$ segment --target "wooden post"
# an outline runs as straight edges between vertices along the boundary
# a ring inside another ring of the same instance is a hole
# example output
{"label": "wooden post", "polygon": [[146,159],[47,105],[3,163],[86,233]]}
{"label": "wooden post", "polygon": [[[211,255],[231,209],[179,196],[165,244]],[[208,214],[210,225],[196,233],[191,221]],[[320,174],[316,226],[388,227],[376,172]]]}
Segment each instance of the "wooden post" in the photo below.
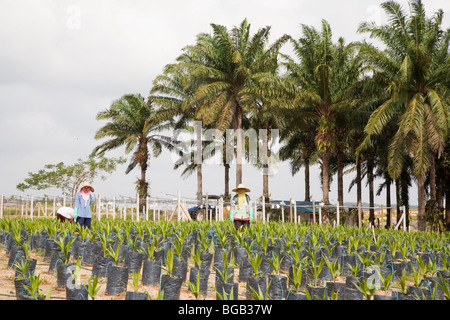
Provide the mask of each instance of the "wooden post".
{"label": "wooden post", "polygon": [[297,211],[296,200],[294,200],[294,221],[296,225],[298,222]]}
{"label": "wooden post", "polygon": [[290,209],[289,213],[290,217],[290,222],[292,222],[292,198],[290,198]]}
{"label": "wooden post", "polygon": [[320,205],[319,208],[319,225],[323,224],[322,223],[322,205]]}
{"label": "wooden post", "polygon": [[21,216],[23,219],[24,212],[24,208],[23,201],[22,197],[20,197],[21,207]]}
{"label": "wooden post", "polygon": [[[385,225],[384,220],[384,215],[383,206],[381,203],[380,209],[380,213],[381,217],[382,225]],[[386,215],[386,219],[387,221],[387,217]]]}
{"label": "wooden post", "polygon": [[316,224],[316,216],[315,212],[316,214],[315,209],[315,202],[314,200],[312,201],[313,205],[313,224]]}
{"label": "wooden post", "polygon": [[284,222],[284,203],[282,200],[281,204],[281,208],[282,222]]}
{"label": "wooden post", "polygon": [[222,221],[223,221],[223,200],[222,196],[219,200],[219,220]]}
{"label": "wooden post", "polygon": [[47,217],[48,214],[47,209],[47,197],[45,197],[45,216]]}

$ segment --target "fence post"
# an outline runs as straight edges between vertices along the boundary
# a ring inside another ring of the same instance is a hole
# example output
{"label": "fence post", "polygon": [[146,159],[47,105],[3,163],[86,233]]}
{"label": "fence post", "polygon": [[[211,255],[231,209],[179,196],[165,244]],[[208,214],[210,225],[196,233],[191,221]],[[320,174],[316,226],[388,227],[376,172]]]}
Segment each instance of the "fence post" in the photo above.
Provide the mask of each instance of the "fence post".
{"label": "fence post", "polygon": [[296,200],[294,200],[294,220],[295,224],[297,224],[298,216],[297,218],[297,213]]}
{"label": "fence post", "polygon": [[280,204],[281,204],[281,209],[282,219],[283,224],[284,222],[284,206],[285,204],[283,200]]}
{"label": "fence post", "polygon": [[316,201],[312,200],[313,206],[313,224],[316,224],[316,217],[315,213],[316,215],[315,206],[315,202]]}
{"label": "fence post", "polygon": [[219,200],[219,213],[220,219],[218,220],[223,221],[223,200],[222,196]]}
{"label": "fence post", "polygon": [[319,208],[319,225],[323,224],[322,223],[322,203],[320,203]]}
{"label": "fence post", "polygon": [[292,222],[292,198],[290,198],[290,209],[289,213],[290,217],[290,222]]}

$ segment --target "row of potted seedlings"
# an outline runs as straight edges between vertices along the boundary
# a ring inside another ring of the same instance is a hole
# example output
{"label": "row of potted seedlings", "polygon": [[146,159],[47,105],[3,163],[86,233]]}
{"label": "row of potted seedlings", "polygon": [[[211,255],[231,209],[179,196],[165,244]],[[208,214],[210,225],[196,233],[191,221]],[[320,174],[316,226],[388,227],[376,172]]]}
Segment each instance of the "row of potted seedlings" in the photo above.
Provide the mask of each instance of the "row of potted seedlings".
{"label": "row of potted seedlings", "polygon": [[[16,294],[18,299],[42,299],[50,298],[39,291],[40,276],[33,272],[37,260],[29,258],[31,250],[40,251],[49,265],[49,272],[56,272],[56,285],[66,290],[66,299],[94,299],[99,289],[99,279],[106,278],[106,294],[113,296],[126,292],[125,299],[149,299],[148,292],[139,292],[139,286],[159,286],[159,299],[180,299],[181,289],[184,283],[197,299],[204,298],[213,290],[217,299],[271,299],[275,300],[340,299],[352,300],[375,299],[449,299],[449,261],[450,253],[448,233],[412,233],[380,229],[323,226],[272,222],[266,223],[254,223],[248,228],[236,231],[229,222],[137,222],[103,220],[94,222],[91,230],[71,224],[35,219],[35,223],[22,219],[8,221],[1,221],[1,242],[9,255],[8,264],[15,267]],[[88,282],[80,280],[80,271],[83,266],[92,266],[92,274]],[[126,291],[129,280],[133,283],[134,291]],[[245,294],[239,295],[239,285],[245,286]]]}

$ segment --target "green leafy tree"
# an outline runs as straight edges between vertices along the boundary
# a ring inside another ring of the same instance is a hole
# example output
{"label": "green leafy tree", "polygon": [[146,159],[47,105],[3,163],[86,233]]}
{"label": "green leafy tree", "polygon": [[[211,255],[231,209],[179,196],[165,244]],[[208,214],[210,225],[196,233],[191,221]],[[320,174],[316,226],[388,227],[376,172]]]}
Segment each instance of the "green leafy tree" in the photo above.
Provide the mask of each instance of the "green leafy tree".
{"label": "green leafy tree", "polygon": [[106,180],[106,175],[116,170],[116,166],[125,162],[125,158],[107,158],[102,156],[90,156],[85,160],[79,159],[75,164],[67,165],[62,162],[55,164],[48,164],[36,173],[28,173],[29,177],[24,180],[24,182],[20,183],[16,186],[20,191],[24,191],[28,189],[43,190],[51,188],[55,188],[59,189],[66,195],[71,196],[72,202],[73,203],[77,190],[83,181],[92,181],[99,177],[103,180]]}

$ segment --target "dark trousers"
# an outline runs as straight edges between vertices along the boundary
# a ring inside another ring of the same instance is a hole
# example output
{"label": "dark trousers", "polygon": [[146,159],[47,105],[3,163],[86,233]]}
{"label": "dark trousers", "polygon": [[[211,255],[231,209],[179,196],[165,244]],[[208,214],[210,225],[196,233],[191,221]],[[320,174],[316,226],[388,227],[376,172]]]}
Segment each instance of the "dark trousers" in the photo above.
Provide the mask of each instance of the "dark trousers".
{"label": "dark trousers", "polygon": [[89,230],[91,226],[91,218],[77,217],[77,223],[81,226],[86,226]]}
{"label": "dark trousers", "polygon": [[236,230],[240,228],[241,226],[246,227],[250,226],[250,221],[248,220],[241,220],[235,219],[234,221],[234,225]]}

